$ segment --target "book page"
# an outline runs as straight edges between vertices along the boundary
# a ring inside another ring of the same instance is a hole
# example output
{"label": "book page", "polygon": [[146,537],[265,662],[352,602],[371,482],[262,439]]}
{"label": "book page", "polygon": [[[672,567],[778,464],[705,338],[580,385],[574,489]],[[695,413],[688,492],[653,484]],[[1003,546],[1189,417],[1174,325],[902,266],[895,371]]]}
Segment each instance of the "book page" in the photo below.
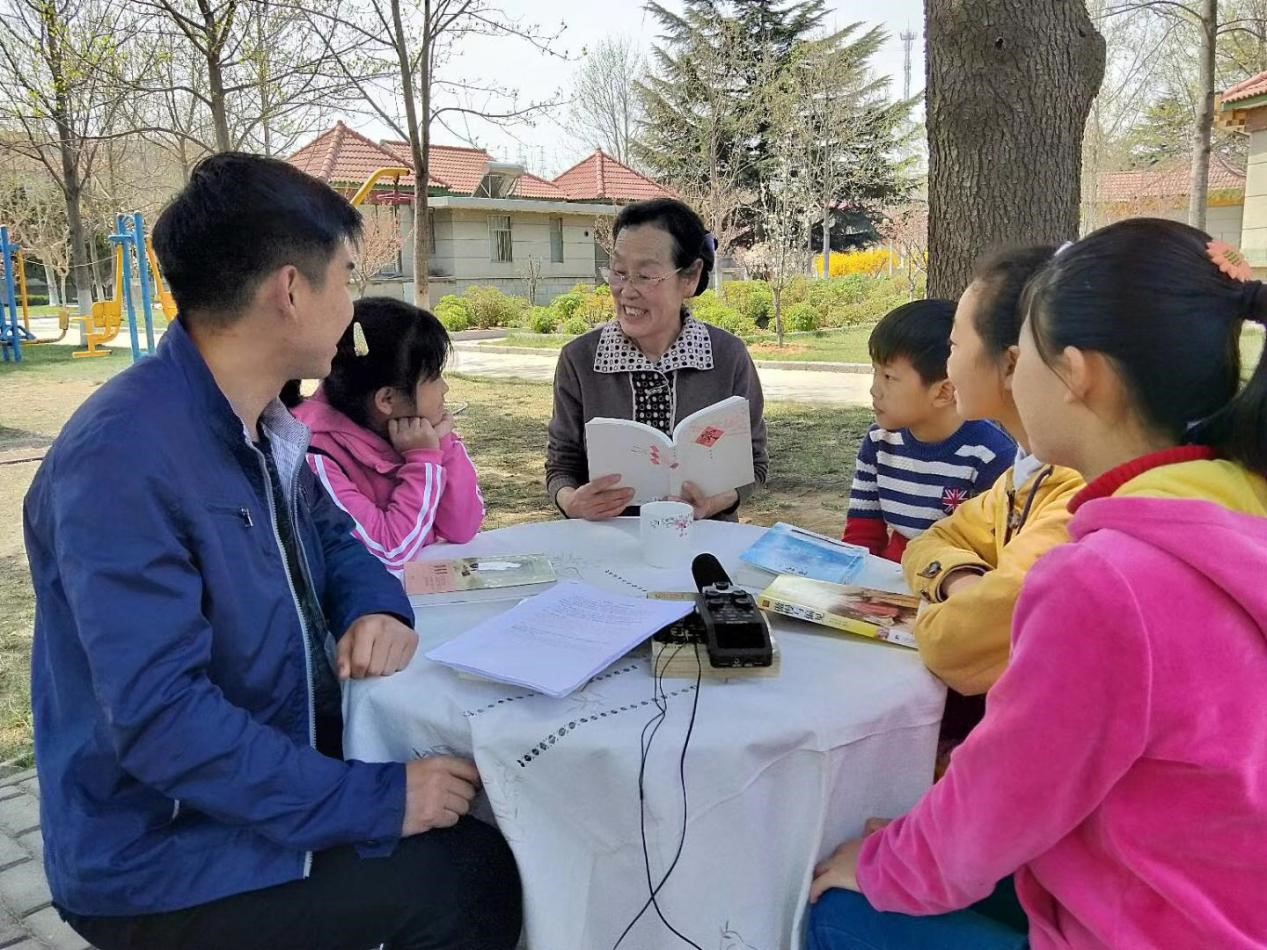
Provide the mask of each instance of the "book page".
{"label": "book page", "polygon": [[568,581],[522,603],[426,653],[435,662],[482,677],[534,689],[556,698],[568,695],[665,626],[693,611],[694,602],[655,601],[609,593],[585,584]]}
{"label": "book page", "polygon": [[694,482],[706,497],[747,485],[755,481],[752,453],[751,424],[749,402],[745,397],[733,396],[685,418],[674,431],[679,466],[672,473],[674,494],[679,493],[681,484],[686,481]]}
{"label": "book page", "polygon": [[589,475],[592,480],[607,474],[621,474],[621,486],[634,488],[635,494],[632,504],[638,505],[666,498],[673,494],[671,474],[677,462],[672,442],[664,434],[649,426],[629,420],[597,418],[587,423],[585,428]]}

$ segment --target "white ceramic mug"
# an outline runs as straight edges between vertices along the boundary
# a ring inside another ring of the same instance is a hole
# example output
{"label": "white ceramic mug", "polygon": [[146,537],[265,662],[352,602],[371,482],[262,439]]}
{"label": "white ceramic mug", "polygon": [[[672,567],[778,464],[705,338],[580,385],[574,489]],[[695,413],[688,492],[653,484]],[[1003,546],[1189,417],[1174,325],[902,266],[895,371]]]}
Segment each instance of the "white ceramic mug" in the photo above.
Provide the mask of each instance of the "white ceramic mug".
{"label": "white ceramic mug", "polygon": [[642,505],[640,511],[640,532],[644,559],[651,565],[659,567],[679,567],[691,557],[690,535],[694,522],[694,511],[692,506],[683,502],[659,501]]}

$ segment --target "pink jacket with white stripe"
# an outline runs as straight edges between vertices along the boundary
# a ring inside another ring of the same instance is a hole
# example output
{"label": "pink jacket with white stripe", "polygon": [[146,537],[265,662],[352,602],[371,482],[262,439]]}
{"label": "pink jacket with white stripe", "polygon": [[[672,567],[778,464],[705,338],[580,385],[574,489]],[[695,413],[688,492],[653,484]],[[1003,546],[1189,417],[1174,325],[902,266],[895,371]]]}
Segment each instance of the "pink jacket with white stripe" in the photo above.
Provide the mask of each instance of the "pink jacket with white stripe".
{"label": "pink jacket with white stripe", "polygon": [[485,515],[484,502],[478,486],[477,474],[461,439],[455,434],[445,435],[438,450],[416,449],[402,455],[380,436],[356,423],[328,403],[321,389],[295,409],[293,414],[313,431],[308,462],[332,498],[355,522],[354,535],[391,570],[399,571],[426,545],[440,541],[464,544],[478,533]]}

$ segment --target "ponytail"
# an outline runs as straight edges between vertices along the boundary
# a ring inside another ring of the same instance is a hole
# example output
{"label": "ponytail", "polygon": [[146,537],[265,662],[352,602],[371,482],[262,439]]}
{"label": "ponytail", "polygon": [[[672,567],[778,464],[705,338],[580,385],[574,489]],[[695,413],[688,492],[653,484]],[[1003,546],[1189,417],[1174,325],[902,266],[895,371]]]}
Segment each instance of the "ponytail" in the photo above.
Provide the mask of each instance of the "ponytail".
{"label": "ponytail", "polygon": [[300,390],[301,385],[301,381],[297,379],[288,381],[283,387],[279,395],[280,400],[287,409],[294,409],[304,400]]}
{"label": "ponytail", "polygon": [[1110,358],[1126,385],[1142,420],[1177,445],[1187,443],[1211,446],[1223,457],[1267,476],[1267,360],[1261,358],[1247,385],[1242,388],[1240,340],[1245,321],[1267,322],[1267,294],[1240,253],[1194,228],[1169,220],[1136,218],[1102,228],[1057,255],[1028,285],[1020,305],[1030,323],[1039,356],[1048,363],[1067,346],[1098,353]]}
{"label": "ponytail", "polygon": [[[1267,340],[1265,340],[1255,369],[1248,376],[1248,381],[1226,406],[1209,419],[1201,428],[1209,443],[1215,445],[1225,457],[1235,460],[1252,470],[1267,476]],[[1261,281],[1251,280],[1246,282],[1242,296],[1245,304],[1244,320],[1267,327],[1267,291]],[[1241,359],[1239,331],[1232,342],[1238,367]],[[1243,376],[1247,367],[1241,367]]]}

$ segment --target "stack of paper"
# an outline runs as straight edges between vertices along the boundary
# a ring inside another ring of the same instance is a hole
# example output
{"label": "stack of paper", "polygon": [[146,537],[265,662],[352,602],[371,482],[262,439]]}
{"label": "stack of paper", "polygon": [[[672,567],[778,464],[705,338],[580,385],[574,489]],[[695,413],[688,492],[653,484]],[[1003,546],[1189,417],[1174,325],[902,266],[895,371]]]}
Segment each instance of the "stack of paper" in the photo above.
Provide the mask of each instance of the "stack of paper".
{"label": "stack of paper", "polygon": [[579,582],[562,582],[428,652],[427,658],[458,671],[535,690],[557,698],[567,696],[664,627],[684,617],[695,607],[691,602],[655,601],[610,593]]}

